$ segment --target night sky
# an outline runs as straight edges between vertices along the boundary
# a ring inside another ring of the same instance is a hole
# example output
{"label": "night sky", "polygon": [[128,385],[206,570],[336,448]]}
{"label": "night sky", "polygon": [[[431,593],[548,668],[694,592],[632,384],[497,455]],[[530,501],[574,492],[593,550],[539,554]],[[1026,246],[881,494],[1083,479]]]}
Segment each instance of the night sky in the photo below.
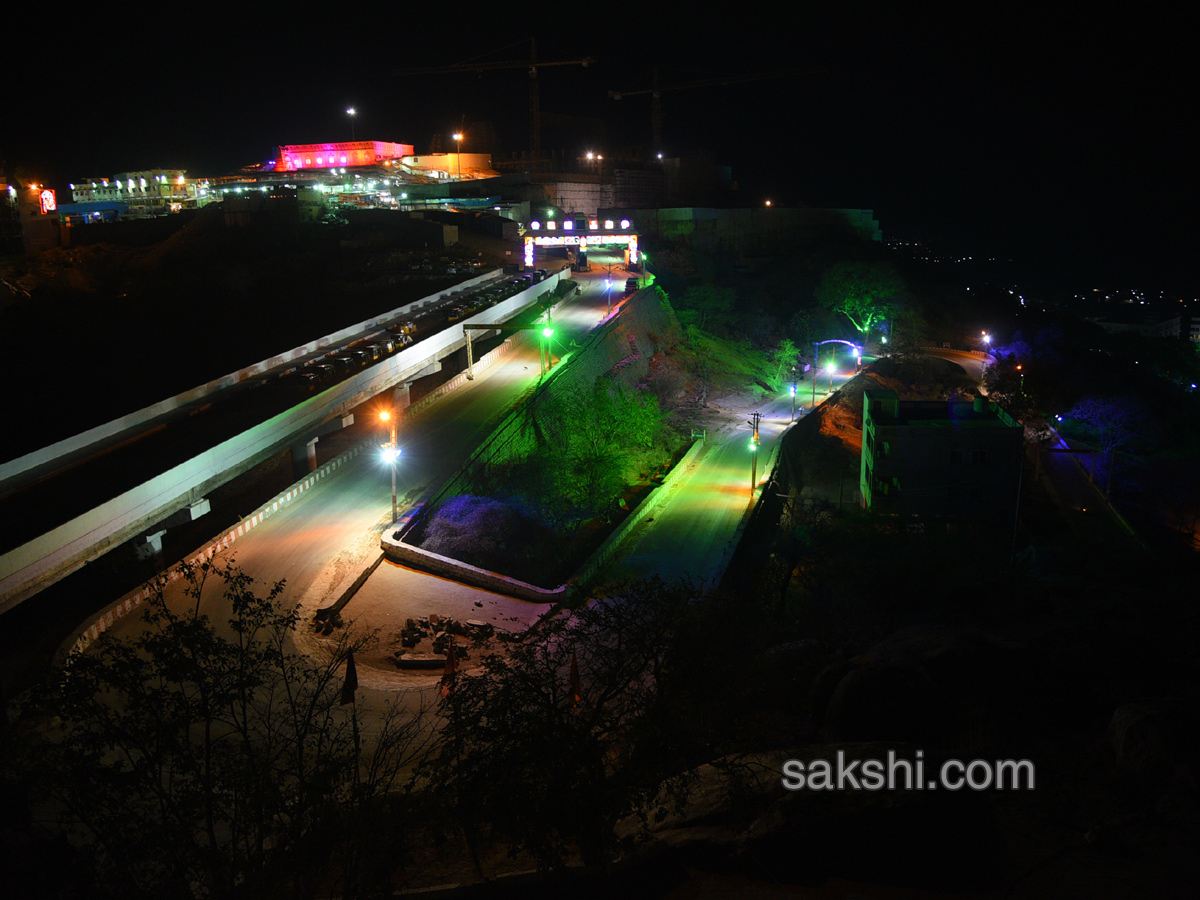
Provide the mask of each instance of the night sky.
{"label": "night sky", "polygon": [[663,92],[665,154],[707,151],[732,168],[745,202],[872,208],[888,238],[921,239],[956,252],[1015,257],[1014,277],[1071,287],[1104,286],[1196,292],[1190,263],[1198,240],[1195,117],[1197,76],[1183,20],[1098,18],[1095,7],[1018,19],[973,4],[951,17],[886,15],[862,6],[824,14],[800,6],[733,4],[709,18],[695,4],[676,14],[631,19],[628,5],[494,9],[485,19],[466,6],[441,18],[372,10],[284,17],[271,13],[218,21],[90,16],[44,32],[44,40],[13,40],[0,157],[66,192],[67,182],[141,168],[181,167],[196,175],[216,174],[271,157],[277,144],[350,138],[346,106],[357,107],[356,137],[412,143],[422,153],[465,121],[470,139],[491,125],[497,158],[528,145],[528,78],[521,68],[484,74],[396,77],[404,67],[526,58],[534,34],[540,60],[596,58],[595,66],[542,69],[543,147],[581,153],[650,146],[650,100],[645,96],[612,101],[607,91],[647,89],[656,64],[664,87],[725,75],[790,71],[798,74],[755,82]]}

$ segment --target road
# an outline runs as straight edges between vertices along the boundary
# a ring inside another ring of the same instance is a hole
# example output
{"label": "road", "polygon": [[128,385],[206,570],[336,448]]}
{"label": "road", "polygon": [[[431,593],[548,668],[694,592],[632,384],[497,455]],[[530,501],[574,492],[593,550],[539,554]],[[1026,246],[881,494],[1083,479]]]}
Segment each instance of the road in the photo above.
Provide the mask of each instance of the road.
{"label": "road", "polygon": [[1086,467],[1090,467],[1092,461],[1090,455],[1056,452],[1070,449],[1068,443],[1055,432],[1055,440],[1041,456],[1038,472],[1041,483],[1066,520],[1073,536],[1084,545],[1093,548],[1114,548],[1123,552],[1133,549],[1145,549],[1143,542],[1120,514],[1105,499],[1100,485],[1094,484]]}
{"label": "road", "polygon": [[[390,521],[390,471],[377,453],[362,453],[310,492],[238,539],[230,551],[239,566],[264,586],[286,579],[282,600],[287,605],[317,606],[334,598],[339,585],[379,555],[379,537]],[[396,475],[401,511],[420,502],[469,455],[500,415],[536,384],[539,376],[538,346],[520,344],[470,382],[400,424],[397,437],[403,451]],[[427,607],[452,595],[461,618],[486,618],[475,604],[481,602],[499,619],[528,621],[545,610],[538,603],[512,608],[514,601],[427,575],[383,566],[357,609],[347,609],[351,619],[380,591],[407,598],[395,611],[400,618],[429,611]],[[602,272],[580,274],[582,295],[562,302],[554,311],[555,339],[564,347],[578,340],[606,314]],[[200,608],[220,624],[225,616],[216,591],[207,589]],[[190,608],[179,580],[167,587],[166,599],[173,609]],[[141,627],[139,616],[126,616],[111,627],[117,636],[129,635]],[[377,417],[384,400],[366,404],[355,414]],[[388,438],[381,423],[380,443]]]}
{"label": "road", "polygon": [[945,349],[928,348],[924,351],[925,355],[945,359],[955,363],[965,370],[971,378],[981,381],[983,376],[984,369],[991,363],[991,359],[978,357],[964,351]]}
{"label": "road", "polygon": [[[760,412],[757,482],[761,491],[772,452],[791,419],[791,399],[787,394],[752,406],[717,406],[727,423],[709,436],[705,450],[672,491],[667,503],[635,529],[604,578],[689,575],[701,581],[716,582],[732,554],[734,539],[751,499],[750,413]],[[336,598],[342,588],[379,555],[379,537],[390,522],[390,472],[377,453],[362,453],[320,485],[239,539],[231,549],[237,564],[265,586],[285,579],[282,601],[308,613]],[[536,384],[540,370],[536,343],[518,346],[476,378],[399,425],[398,439],[403,451],[396,478],[401,512],[423,501],[465,459],[501,414]],[[373,573],[345,610],[346,619],[389,633],[399,629],[407,618],[435,614],[488,621],[509,630],[525,627],[549,609],[546,605],[520,601],[385,562]],[[597,268],[577,276],[583,294],[560,303],[553,312],[556,346],[565,350],[606,315],[605,272]],[[407,689],[410,704],[430,699],[437,676],[403,674],[389,665],[382,649],[359,667],[360,686],[383,694]],[[215,590],[209,590],[200,608],[221,624],[225,613]],[[178,610],[190,606],[178,581],[167,588],[167,601]],[[301,649],[315,653],[320,640],[304,629],[296,637]],[[131,615],[112,626],[117,635],[133,633],[141,624]],[[812,394],[799,385],[797,417],[811,405]],[[828,383],[822,374],[816,395],[817,403],[828,397]],[[378,408],[357,412],[357,416],[377,417]],[[854,373],[835,375],[834,389]],[[614,295],[619,300],[623,280],[618,278]]]}
{"label": "road", "polygon": [[[704,584],[715,585],[723,573],[735,548],[734,537],[750,505],[752,472],[757,492],[764,489],[772,454],[790,422],[792,406],[790,394],[751,405],[741,405],[731,398],[729,407],[710,403],[727,416],[727,425],[706,435],[707,446],[680,481],[674,484],[664,505],[636,527],[627,539],[616,559],[604,569],[603,578],[609,581],[657,576],[670,580],[685,576]],[[797,420],[813,406],[812,382],[801,382],[798,387]],[[750,417],[756,411],[760,413],[758,463],[752,468]],[[823,374],[814,394],[818,405],[829,397],[828,382]],[[834,391],[854,375],[852,370],[834,374]]]}

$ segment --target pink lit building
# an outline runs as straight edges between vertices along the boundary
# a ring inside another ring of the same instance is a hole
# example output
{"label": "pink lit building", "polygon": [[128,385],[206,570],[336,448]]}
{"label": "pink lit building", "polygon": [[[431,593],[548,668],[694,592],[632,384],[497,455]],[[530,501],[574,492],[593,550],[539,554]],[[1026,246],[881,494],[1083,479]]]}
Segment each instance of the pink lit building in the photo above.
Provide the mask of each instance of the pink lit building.
{"label": "pink lit building", "polygon": [[376,141],[354,141],[296,145],[279,146],[274,171],[291,171],[340,167],[378,166],[389,160],[393,160],[412,155],[414,151],[413,145]]}

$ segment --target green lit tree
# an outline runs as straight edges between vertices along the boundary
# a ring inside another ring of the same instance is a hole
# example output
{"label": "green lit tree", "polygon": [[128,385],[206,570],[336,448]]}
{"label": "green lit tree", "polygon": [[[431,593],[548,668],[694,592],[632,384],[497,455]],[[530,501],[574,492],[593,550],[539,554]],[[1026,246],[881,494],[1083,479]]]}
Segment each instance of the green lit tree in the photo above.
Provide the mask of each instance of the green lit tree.
{"label": "green lit tree", "polygon": [[820,305],[845,317],[862,336],[864,341],[868,339],[872,330],[891,318],[903,302],[906,292],[904,284],[894,267],[887,263],[860,261],[842,261],[825,270],[816,289],[815,296]]}
{"label": "green lit tree", "polygon": [[800,351],[790,338],[783,338],[771,358],[771,379],[773,386],[777,389],[793,380],[793,371],[799,365]]}

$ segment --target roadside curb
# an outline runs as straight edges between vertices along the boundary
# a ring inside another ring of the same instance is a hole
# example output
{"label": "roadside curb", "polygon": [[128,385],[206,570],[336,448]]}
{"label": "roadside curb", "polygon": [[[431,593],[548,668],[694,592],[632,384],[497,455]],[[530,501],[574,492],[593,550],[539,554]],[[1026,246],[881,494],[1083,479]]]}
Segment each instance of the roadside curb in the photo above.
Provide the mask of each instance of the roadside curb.
{"label": "roadside curb", "polygon": [[[180,579],[184,564],[199,564],[210,560],[276,513],[298,499],[360,454],[373,441],[369,439],[357,444],[285,489],[217,537],[162,572],[158,577],[170,583]],[[155,591],[151,582],[123,596],[77,628],[61,647],[57,655],[58,661],[72,653],[85,651],[99,636],[116,622],[135,611]]]}

